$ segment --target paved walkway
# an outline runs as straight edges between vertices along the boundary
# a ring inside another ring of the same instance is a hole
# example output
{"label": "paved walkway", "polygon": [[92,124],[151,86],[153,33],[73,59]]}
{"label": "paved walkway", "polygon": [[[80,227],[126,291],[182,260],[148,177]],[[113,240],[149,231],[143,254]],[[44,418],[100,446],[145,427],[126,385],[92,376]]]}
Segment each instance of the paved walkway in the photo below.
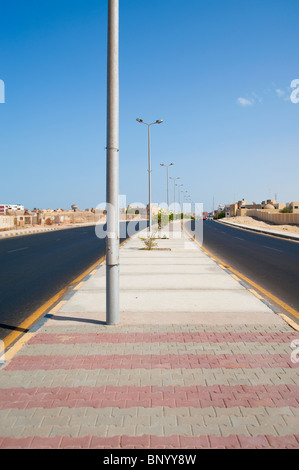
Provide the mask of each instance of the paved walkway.
{"label": "paved walkway", "polygon": [[144,251],[139,236],[134,236],[120,249],[121,323],[113,327],[105,325],[105,266],[97,268],[42,320],[23,337],[23,344],[17,353],[7,353],[6,361],[0,370],[0,448],[189,448],[299,448],[299,366],[290,357],[298,358],[291,342],[299,339],[299,333],[222,267],[205,254],[185,233],[181,238],[160,239],[157,244],[164,250]]}

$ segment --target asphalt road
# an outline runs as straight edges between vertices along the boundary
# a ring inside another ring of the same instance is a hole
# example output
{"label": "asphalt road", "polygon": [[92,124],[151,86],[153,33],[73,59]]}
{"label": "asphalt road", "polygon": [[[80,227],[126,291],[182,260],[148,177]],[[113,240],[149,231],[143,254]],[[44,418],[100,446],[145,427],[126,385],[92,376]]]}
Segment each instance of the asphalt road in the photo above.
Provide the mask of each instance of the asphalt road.
{"label": "asphalt road", "polygon": [[[235,228],[216,221],[206,220],[203,223],[203,246],[218,258],[250,279],[298,311],[299,311],[299,243]],[[187,222],[186,228],[190,227],[190,222]]]}
{"label": "asphalt road", "polygon": [[[26,318],[93,264],[105,254],[105,239],[101,239],[96,236],[94,225],[76,228],[16,237],[0,240],[0,339],[4,338],[23,322]],[[146,228],[146,222],[139,222],[139,229]]]}

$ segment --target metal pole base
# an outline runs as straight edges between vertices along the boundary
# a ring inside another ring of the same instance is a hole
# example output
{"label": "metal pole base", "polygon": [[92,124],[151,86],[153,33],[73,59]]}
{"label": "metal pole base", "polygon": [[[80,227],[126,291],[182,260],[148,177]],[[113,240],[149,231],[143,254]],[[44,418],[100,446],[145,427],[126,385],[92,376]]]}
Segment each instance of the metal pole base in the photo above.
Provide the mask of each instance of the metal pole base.
{"label": "metal pole base", "polygon": [[110,266],[106,264],[106,321],[107,325],[117,325],[120,319],[119,316],[119,296],[114,294],[119,292],[119,266],[117,265]]}

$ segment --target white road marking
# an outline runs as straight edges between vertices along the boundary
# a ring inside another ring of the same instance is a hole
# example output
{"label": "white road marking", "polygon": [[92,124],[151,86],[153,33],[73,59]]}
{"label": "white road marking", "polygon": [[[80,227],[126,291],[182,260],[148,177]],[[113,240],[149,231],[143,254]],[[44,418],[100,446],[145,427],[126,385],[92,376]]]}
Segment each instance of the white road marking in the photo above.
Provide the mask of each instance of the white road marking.
{"label": "white road marking", "polygon": [[235,237],[234,235],[234,238],[238,239],[243,241],[244,239],[239,237]]}
{"label": "white road marking", "polygon": [[20,248],[12,250],[7,251],[7,253],[10,253],[19,251],[28,249],[30,247],[22,247],[24,248]]}
{"label": "white road marking", "polygon": [[263,245],[265,248],[273,250],[279,252],[283,253],[283,250],[276,249],[265,245]]}

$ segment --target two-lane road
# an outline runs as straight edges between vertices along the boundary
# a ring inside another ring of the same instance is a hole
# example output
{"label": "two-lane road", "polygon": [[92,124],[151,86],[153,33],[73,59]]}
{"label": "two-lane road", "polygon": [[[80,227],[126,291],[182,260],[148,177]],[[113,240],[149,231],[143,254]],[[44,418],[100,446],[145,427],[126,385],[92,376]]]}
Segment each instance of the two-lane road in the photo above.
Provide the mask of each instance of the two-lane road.
{"label": "two-lane road", "polygon": [[[23,236],[0,240],[0,339],[4,338],[21,324],[30,315],[92,265],[105,254],[105,239],[101,239],[96,236],[94,225],[76,228]],[[139,222],[139,230],[146,227],[146,222]]]}
{"label": "two-lane road", "polygon": [[[94,226],[90,226],[0,240],[0,340],[4,338],[21,324],[25,319],[105,254],[105,240],[96,237]],[[238,229],[218,222],[206,220],[204,224],[203,235],[203,246],[221,260],[295,309],[299,312],[299,243]],[[145,228],[147,222],[140,222],[139,229]],[[191,227],[189,221],[185,228]]]}
{"label": "two-lane road", "polygon": [[[203,222],[203,247],[227,264],[296,310],[299,311],[299,243],[272,236],[269,236],[236,228],[217,221],[207,220]],[[186,228],[190,227],[190,222],[187,222]]]}

